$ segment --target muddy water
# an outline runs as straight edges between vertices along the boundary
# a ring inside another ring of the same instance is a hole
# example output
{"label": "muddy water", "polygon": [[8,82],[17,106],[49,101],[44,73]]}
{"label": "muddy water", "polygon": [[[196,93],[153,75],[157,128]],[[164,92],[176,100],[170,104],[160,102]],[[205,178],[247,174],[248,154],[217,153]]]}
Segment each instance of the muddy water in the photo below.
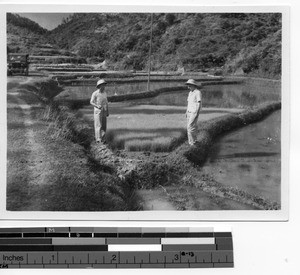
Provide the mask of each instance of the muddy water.
{"label": "muddy water", "polygon": [[239,188],[252,194],[266,198],[272,201],[280,202],[281,163],[281,132],[280,128],[281,116],[281,112],[277,111],[262,121],[245,127],[219,138],[212,148],[206,163],[203,168],[203,173],[208,174],[222,184]]}

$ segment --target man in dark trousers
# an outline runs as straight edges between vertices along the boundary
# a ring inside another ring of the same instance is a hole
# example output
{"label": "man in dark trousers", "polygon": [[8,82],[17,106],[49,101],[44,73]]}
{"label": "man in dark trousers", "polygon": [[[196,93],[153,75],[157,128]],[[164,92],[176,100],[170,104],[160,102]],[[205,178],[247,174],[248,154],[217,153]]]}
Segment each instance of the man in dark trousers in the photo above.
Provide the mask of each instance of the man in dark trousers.
{"label": "man in dark trousers", "polygon": [[92,94],[90,102],[91,105],[94,106],[94,118],[95,138],[97,143],[106,143],[105,137],[106,133],[107,123],[107,117],[109,116],[107,95],[105,91],[105,87],[107,83],[104,79],[100,79],[97,83],[96,88],[97,86],[97,90]]}
{"label": "man in dark trousers", "polygon": [[197,84],[194,79],[189,79],[185,84],[187,85],[189,90],[190,90],[187,101],[188,101],[187,109],[186,113],[187,123],[187,127],[188,141],[190,145],[194,145],[196,143],[197,133],[197,122],[200,111],[202,107],[202,96],[201,91],[197,88],[201,87],[201,84]]}

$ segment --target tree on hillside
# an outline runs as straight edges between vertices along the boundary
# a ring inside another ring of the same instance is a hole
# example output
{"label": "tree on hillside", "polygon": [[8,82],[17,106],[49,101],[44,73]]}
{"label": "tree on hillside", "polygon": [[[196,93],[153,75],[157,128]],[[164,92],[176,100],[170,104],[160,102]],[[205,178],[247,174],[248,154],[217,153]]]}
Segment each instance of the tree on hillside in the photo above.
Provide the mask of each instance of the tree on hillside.
{"label": "tree on hillside", "polygon": [[[219,67],[224,67],[230,73],[243,69],[245,73],[275,76],[281,74],[281,42],[282,14],[276,13],[155,13],[153,17],[153,42],[152,54],[155,61],[155,69],[175,68],[184,66],[186,70],[200,70]],[[113,64],[113,68],[142,70],[147,68],[149,48],[151,21],[150,13],[74,13],[64,20],[56,29],[46,33],[47,40],[61,49],[68,50],[90,60],[107,60],[108,64]],[[8,14],[8,24],[24,25],[25,20],[17,16]],[[27,22],[31,29],[41,30],[35,25]],[[27,42],[28,37],[22,39]],[[12,31],[16,29],[7,28]],[[34,43],[32,38],[30,43]]]}
{"label": "tree on hillside", "polygon": [[40,34],[46,34],[48,31],[35,22],[27,18],[21,16],[17,14],[7,13],[7,21],[8,25],[9,23],[22,28],[27,29],[33,32]]}

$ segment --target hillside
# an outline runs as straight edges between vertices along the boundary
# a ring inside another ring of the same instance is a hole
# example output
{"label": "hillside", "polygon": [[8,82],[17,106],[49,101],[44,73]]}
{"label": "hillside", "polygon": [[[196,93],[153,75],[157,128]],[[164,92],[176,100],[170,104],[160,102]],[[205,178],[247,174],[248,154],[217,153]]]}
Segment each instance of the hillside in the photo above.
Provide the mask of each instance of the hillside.
{"label": "hillside", "polygon": [[[228,73],[243,72],[250,75],[257,75],[274,78],[279,78],[281,73],[281,13],[251,13],[245,14],[239,13],[213,14],[209,13],[201,14],[153,14],[152,70],[177,70],[182,67],[186,70],[206,70],[212,68],[221,68]],[[39,33],[40,37],[61,50],[67,50],[87,59],[88,62],[101,62],[105,60],[111,69],[129,69],[140,70],[147,69],[151,28],[151,19],[150,14],[142,13],[95,14],[91,13],[85,14],[78,13],[71,16],[51,32]],[[13,32],[13,27],[9,26],[8,33]]]}
{"label": "hillside", "polygon": [[64,50],[57,47],[49,43],[49,31],[43,28],[38,24],[29,19],[16,14],[7,13],[7,49],[8,53],[19,52],[29,53],[32,56],[66,56],[73,55],[69,52]]}
{"label": "hillside", "polygon": [[47,43],[47,30],[42,28],[40,25],[28,19],[15,14],[7,13],[7,42],[8,52],[20,52],[24,51],[29,52],[27,51],[33,52],[32,51],[37,45]]}

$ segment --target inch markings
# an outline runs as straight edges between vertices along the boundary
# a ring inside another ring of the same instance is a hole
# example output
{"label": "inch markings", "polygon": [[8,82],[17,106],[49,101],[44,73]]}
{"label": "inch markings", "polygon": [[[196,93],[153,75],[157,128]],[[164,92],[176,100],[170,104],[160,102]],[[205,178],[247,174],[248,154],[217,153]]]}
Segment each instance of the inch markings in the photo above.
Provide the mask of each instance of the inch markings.
{"label": "inch markings", "polygon": [[62,227],[54,227],[50,228],[0,228],[0,268],[99,268],[103,269],[110,268],[229,268],[234,266],[232,233],[225,231],[215,231],[211,228],[150,228],[131,227],[126,228]]}

